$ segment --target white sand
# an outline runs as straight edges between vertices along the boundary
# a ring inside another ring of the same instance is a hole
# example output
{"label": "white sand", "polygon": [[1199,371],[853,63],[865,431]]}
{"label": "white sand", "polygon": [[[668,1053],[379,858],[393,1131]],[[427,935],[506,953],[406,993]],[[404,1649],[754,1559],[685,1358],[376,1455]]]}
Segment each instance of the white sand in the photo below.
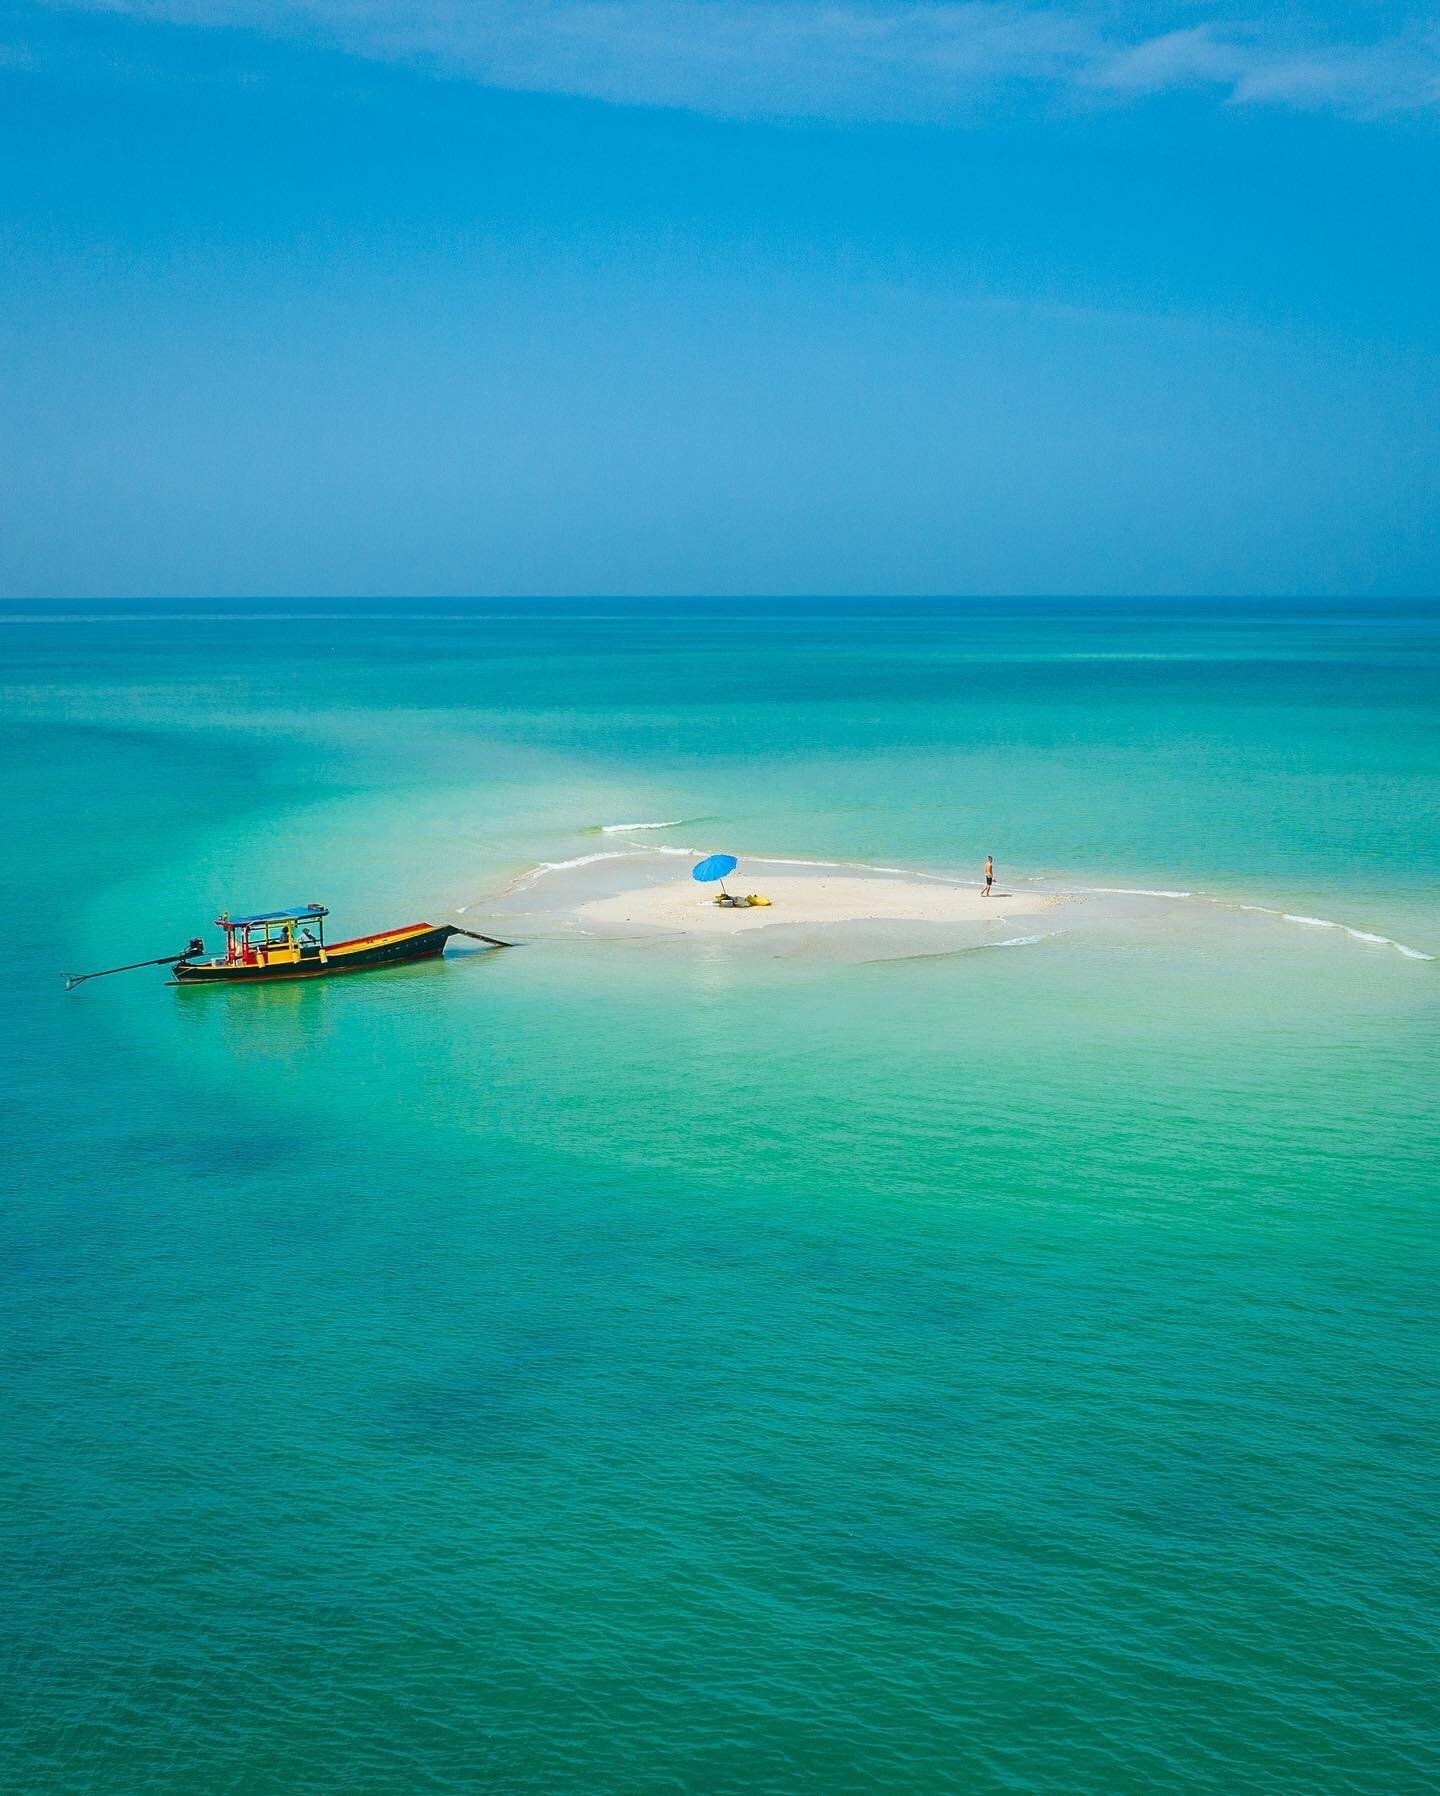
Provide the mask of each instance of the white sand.
{"label": "white sand", "polygon": [[1064,901],[1060,894],[996,890],[987,900],[977,890],[929,880],[844,876],[795,876],[753,872],[743,885],[728,879],[726,888],[738,894],[755,891],[773,900],[769,907],[733,907],[715,905],[689,877],[643,887],[581,904],[576,914],[585,922],[609,925],[628,924],[694,934],[735,934],[772,925],[883,921],[949,922],[966,923],[994,921],[1051,910]]}

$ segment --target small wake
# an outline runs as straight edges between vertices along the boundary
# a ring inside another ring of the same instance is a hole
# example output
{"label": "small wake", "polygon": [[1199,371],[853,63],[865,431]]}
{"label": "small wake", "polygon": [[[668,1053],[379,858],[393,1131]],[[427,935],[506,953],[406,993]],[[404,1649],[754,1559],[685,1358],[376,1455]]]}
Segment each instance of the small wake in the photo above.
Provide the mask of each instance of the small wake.
{"label": "small wake", "polygon": [[600,826],[600,834],[626,834],[639,831],[660,830],[680,827],[684,819],[651,822],[617,823]]}

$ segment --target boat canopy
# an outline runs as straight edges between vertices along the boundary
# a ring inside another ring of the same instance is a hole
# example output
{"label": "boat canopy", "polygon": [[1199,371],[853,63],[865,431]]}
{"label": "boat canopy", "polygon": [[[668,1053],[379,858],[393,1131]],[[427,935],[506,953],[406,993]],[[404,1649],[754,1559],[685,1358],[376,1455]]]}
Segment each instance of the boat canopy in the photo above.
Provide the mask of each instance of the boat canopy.
{"label": "boat canopy", "polygon": [[274,922],[305,921],[329,915],[328,908],[317,903],[304,906],[296,907],[243,917],[222,916],[216,920],[219,927],[230,929]]}

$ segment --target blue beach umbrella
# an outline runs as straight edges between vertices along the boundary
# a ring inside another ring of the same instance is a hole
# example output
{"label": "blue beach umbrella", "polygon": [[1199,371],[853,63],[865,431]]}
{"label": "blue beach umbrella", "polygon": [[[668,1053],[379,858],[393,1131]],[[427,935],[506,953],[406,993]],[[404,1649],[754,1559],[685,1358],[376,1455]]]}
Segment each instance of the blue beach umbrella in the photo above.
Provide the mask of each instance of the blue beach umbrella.
{"label": "blue beach umbrella", "polygon": [[[738,864],[735,856],[718,854],[701,859],[692,869],[692,876],[696,881],[705,882],[723,881],[724,877],[733,871]],[[724,889],[722,882],[722,894]]]}

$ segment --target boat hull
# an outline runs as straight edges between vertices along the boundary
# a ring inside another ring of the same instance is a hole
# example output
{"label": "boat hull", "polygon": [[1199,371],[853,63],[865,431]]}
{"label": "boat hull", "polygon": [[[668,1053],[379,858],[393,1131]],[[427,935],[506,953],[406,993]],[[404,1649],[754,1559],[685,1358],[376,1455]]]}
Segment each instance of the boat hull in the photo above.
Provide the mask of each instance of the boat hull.
{"label": "boat hull", "polygon": [[369,971],[441,956],[448,939],[459,931],[450,926],[415,925],[407,929],[338,944],[303,954],[302,958],[251,964],[239,961],[178,962],[173,968],[175,984],[213,983],[235,985],[327,977],[343,973]]}

